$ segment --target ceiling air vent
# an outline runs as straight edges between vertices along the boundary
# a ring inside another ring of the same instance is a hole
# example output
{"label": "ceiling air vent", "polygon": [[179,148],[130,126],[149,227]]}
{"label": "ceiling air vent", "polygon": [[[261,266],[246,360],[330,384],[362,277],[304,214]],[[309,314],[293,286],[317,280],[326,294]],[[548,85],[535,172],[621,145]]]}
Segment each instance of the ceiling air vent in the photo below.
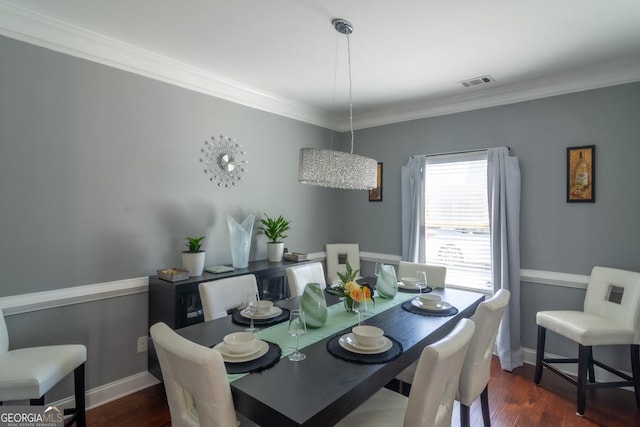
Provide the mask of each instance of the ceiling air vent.
{"label": "ceiling air vent", "polygon": [[491,76],[487,75],[470,79],[461,81],[459,83],[463,85],[465,87],[469,87],[487,84],[495,82],[494,81],[494,80]]}

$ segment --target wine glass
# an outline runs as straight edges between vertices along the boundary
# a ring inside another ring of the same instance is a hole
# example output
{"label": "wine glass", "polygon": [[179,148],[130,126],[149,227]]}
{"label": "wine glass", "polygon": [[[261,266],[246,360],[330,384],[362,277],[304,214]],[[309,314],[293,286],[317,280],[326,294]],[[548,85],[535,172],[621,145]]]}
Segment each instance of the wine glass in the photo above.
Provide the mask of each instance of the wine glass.
{"label": "wine glass", "polygon": [[427,285],[427,281],[426,272],[424,271],[417,271],[416,274],[416,284],[419,288],[419,290],[422,294],[423,289],[425,289],[426,291]]}
{"label": "wine glass", "polygon": [[250,326],[244,330],[247,332],[257,332],[259,329],[254,326],[254,315],[259,312],[259,297],[257,293],[252,292],[245,295],[245,312],[249,315],[250,319]]}
{"label": "wine glass", "polygon": [[383,263],[377,262],[375,264],[375,275],[376,277],[380,275],[382,269]]}
{"label": "wine glass", "polygon": [[361,323],[362,319],[367,312],[368,312],[369,306],[368,301],[367,299],[363,297],[362,301],[358,302],[360,301],[354,300],[353,303],[353,311],[357,313],[358,313],[358,327]]}
{"label": "wine glass", "polygon": [[303,361],[307,356],[299,351],[299,336],[306,333],[306,324],[303,310],[295,309],[290,311],[290,314],[288,330],[289,335],[296,337],[296,351],[288,356],[289,360],[294,361]]}

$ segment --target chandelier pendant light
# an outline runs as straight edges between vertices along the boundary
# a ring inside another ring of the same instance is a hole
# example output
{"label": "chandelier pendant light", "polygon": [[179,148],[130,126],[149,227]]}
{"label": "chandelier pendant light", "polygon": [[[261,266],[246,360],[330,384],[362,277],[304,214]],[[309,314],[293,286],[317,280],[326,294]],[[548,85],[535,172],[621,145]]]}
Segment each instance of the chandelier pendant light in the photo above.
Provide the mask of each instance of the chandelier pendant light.
{"label": "chandelier pendant light", "polygon": [[367,157],[353,154],[354,139],[352,105],[352,98],[351,61],[349,36],[353,31],[353,26],[347,21],[343,19],[334,19],[332,23],[337,32],[347,35],[349,83],[349,113],[351,141],[351,149],[350,153],[339,151],[314,148],[300,148],[299,175],[298,179],[300,183],[309,184],[333,188],[365,190],[377,188],[377,161]]}

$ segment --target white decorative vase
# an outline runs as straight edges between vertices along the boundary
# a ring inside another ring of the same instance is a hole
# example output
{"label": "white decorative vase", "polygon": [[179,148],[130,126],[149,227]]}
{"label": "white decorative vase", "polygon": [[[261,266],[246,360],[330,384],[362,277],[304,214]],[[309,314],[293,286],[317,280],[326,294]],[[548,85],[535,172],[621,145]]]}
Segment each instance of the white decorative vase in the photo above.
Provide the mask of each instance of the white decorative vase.
{"label": "white decorative vase", "polygon": [[250,255],[251,238],[254,221],[254,215],[249,214],[240,225],[231,216],[227,216],[227,222],[230,235],[230,242],[233,267],[237,269],[243,269],[248,267],[249,253]]}
{"label": "white decorative vase", "polygon": [[201,276],[203,273],[206,253],[203,251],[199,252],[182,252],[182,258],[183,268],[189,271],[190,277]]}
{"label": "white decorative vase", "polygon": [[284,249],[284,242],[267,242],[267,249],[268,261],[273,262],[281,262],[283,257]]}

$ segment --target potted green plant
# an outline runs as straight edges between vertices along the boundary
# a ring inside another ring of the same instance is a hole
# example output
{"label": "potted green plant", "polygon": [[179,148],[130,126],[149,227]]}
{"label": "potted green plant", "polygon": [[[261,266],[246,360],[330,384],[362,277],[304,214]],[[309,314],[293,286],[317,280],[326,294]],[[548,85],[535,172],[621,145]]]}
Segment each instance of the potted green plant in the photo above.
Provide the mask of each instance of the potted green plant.
{"label": "potted green plant", "polygon": [[205,258],[206,254],[205,251],[201,250],[202,242],[206,236],[202,236],[200,237],[187,237],[185,245],[187,246],[188,250],[182,252],[182,257],[183,267],[190,272],[189,273],[190,277],[201,276],[204,270]]}
{"label": "potted green plant", "polygon": [[284,243],[282,240],[288,236],[284,233],[290,229],[290,221],[286,220],[281,215],[274,219],[270,217],[265,213],[264,218],[260,219],[260,224],[258,227],[258,231],[263,234],[269,239],[267,245],[268,260],[271,262],[280,262],[282,259],[284,251]]}

